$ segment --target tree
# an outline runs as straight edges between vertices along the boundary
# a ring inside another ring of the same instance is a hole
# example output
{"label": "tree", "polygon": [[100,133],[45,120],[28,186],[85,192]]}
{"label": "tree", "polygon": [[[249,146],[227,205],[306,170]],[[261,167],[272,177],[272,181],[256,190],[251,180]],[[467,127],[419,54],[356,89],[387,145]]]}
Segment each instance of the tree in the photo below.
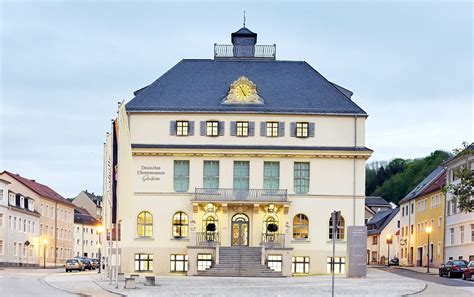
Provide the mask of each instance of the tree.
{"label": "tree", "polygon": [[[460,178],[460,182],[456,184],[450,184],[444,187],[444,193],[448,192],[452,194],[457,200],[458,205],[460,210],[466,213],[473,212],[474,208],[474,171],[471,167],[469,162],[460,169],[455,172],[456,176]],[[463,148],[453,150],[453,152],[458,155],[455,157],[461,157],[465,155],[470,155],[474,154],[474,146],[472,143],[469,147],[464,141]]]}

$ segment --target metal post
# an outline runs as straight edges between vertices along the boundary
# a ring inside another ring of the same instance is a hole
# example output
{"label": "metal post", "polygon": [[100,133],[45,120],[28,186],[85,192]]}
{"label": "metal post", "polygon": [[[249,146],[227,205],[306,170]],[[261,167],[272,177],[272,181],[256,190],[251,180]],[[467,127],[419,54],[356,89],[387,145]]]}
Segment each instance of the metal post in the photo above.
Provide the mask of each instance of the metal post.
{"label": "metal post", "polygon": [[44,268],[46,268],[46,248],[47,248],[46,244],[42,245],[44,246],[43,261],[44,259]]}
{"label": "metal post", "polygon": [[427,235],[428,233],[427,251],[427,273],[431,272],[429,271],[430,261],[430,251],[429,253],[430,249],[430,245],[429,247],[430,243],[430,234],[428,231]]}
{"label": "metal post", "polygon": [[333,245],[332,258],[331,264],[332,280],[332,286],[331,284],[332,292],[332,297],[334,297],[334,287],[335,261],[335,245],[337,234],[336,234],[338,222],[339,222],[339,218],[340,212],[338,211],[333,211],[332,216],[332,241]]}
{"label": "metal post", "polygon": [[390,243],[388,240],[387,245],[387,255],[388,253],[387,260],[387,264],[388,268],[390,265],[390,261],[389,263],[390,259],[390,251],[389,247]]}

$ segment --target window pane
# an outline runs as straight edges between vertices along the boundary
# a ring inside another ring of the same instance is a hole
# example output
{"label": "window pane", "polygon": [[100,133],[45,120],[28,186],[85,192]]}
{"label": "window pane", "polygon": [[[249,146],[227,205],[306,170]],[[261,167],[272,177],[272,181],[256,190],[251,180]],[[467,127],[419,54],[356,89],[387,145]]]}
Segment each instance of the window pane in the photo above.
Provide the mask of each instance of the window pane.
{"label": "window pane", "polygon": [[175,160],[174,163],[174,190],[177,192],[184,192],[188,191],[189,185],[189,161],[181,160]]}

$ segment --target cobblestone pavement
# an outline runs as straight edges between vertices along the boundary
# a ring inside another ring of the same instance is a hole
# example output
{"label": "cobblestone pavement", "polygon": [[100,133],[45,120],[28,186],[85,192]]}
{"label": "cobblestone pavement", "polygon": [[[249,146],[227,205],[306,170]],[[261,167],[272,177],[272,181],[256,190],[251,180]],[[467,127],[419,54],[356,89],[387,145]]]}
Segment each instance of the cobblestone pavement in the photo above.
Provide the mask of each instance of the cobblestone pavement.
{"label": "cobblestone pavement", "polygon": [[[119,289],[115,290],[115,285],[111,285],[106,281],[98,281],[97,283],[106,288],[128,296],[244,296],[248,297],[255,296],[331,296],[331,276],[319,276],[298,277],[286,278],[231,278],[160,276],[156,277],[157,287],[145,287],[141,277],[136,289],[123,290],[124,282],[119,282]],[[341,276],[336,277],[335,284],[335,296],[401,296],[421,291],[425,286],[424,282],[375,269],[370,269],[367,278],[349,278]]]}
{"label": "cobblestone pavement", "polygon": [[115,297],[120,295],[109,292],[105,290],[96,284],[93,280],[100,280],[104,275],[99,276],[97,271],[83,272],[68,272],[70,273],[62,272],[48,275],[44,279],[47,283],[56,288],[72,293],[82,296],[86,296]]}

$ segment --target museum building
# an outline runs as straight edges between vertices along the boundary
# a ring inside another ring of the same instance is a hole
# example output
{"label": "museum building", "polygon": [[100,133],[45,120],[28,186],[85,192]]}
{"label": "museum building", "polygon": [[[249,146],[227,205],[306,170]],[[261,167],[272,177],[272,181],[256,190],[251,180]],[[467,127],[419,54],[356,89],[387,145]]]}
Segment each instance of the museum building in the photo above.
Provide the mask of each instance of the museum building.
{"label": "museum building", "polygon": [[[136,97],[119,107],[119,117],[113,130],[118,138],[114,164],[112,142],[108,136],[106,148],[104,200],[112,201],[113,179],[117,182],[116,220],[119,227],[120,272],[145,272],[159,275],[172,274],[231,276],[289,276],[297,274],[329,273],[332,263],[336,273],[345,273],[347,269],[347,226],[364,226],[365,176],[365,163],[373,151],[365,147],[365,121],[368,115],[351,98],[352,92],[329,81],[304,61],[276,60],[276,45],[257,45],[257,34],[244,27],[231,35],[232,45],[214,44],[214,59],[183,59],[151,84],[133,93]],[[335,210],[341,211],[341,218],[333,235],[331,213]],[[336,238],[336,257],[332,258],[332,237]],[[110,216],[105,221],[110,229]]]}

